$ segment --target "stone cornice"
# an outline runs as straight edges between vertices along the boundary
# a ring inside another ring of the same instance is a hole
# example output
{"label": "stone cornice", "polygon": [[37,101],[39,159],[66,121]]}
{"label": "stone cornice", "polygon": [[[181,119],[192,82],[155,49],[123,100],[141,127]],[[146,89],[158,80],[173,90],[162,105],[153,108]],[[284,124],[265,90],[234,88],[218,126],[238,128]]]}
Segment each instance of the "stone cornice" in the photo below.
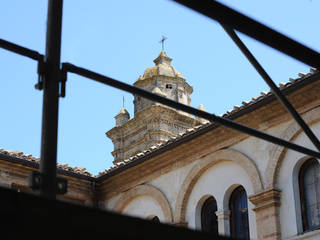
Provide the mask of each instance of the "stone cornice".
{"label": "stone cornice", "polygon": [[259,211],[263,209],[276,206],[280,206],[280,204],[281,190],[277,189],[272,189],[253,195],[249,196],[249,200],[255,205],[254,211]]}
{"label": "stone cornice", "polygon": [[193,90],[193,87],[188,84],[186,80],[182,77],[174,77],[164,76],[158,75],[160,76],[155,76],[151,77],[141,80],[136,81],[133,85],[142,88],[146,88],[144,87],[148,86],[154,82],[159,81],[164,82],[168,81],[173,82],[177,82],[175,83],[181,84],[185,86],[188,92],[188,94],[192,94]]}
{"label": "stone cornice", "polygon": [[193,126],[199,122],[195,119],[181,114],[175,110],[166,106],[160,105],[153,105],[137,113],[135,117],[131,119],[127,122],[121,126],[115,127],[109,130],[106,134],[109,138],[113,138],[113,136],[121,135],[123,131],[124,132],[129,132],[137,129],[137,127],[141,126],[141,122],[145,122],[152,121],[158,117],[162,116],[160,117],[168,116],[168,119],[176,119],[171,121],[173,122],[177,122],[175,121],[180,120],[182,124],[185,123],[189,123],[193,125]]}

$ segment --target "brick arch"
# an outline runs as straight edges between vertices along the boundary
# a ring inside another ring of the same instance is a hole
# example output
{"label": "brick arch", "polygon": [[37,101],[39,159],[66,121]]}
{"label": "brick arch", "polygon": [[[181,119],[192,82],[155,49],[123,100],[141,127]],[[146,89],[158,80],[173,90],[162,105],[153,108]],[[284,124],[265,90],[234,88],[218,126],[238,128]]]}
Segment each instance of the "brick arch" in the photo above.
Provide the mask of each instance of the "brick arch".
{"label": "brick arch", "polygon": [[185,217],[187,204],[192,191],[196,183],[204,172],[211,167],[221,161],[230,161],[234,162],[239,165],[247,172],[253,187],[254,194],[262,191],[263,187],[260,175],[258,170],[254,162],[242,153],[238,151],[230,149],[224,149],[210,154],[202,159],[198,160],[198,162],[189,172],[183,183],[178,195],[174,211],[174,219],[173,219],[175,223],[185,223]]}
{"label": "brick arch", "polygon": [[163,213],[166,221],[168,222],[172,222],[172,212],[168,201],[164,194],[158,189],[156,187],[149,185],[140,185],[131,189],[124,193],[124,194],[118,201],[113,209],[113,210],[118,212],[122,212],[128,204],[136,198],[142,196],[148,196],[154,199],[159,205],[162,210]]}
{"label": "brick arch", "polygon": [[[276,188],[280,167],[287,151],[287,149],[279,145],[275,145],[271,151],[270,158],[268,162],[267,167],[265,172],[266,180],[266,189]],[[295,121],[291,123],[279,137],[283,139],[288,141],[292,141],[300,135],[302,131],[299,125]],[[301,115],[305,122],[310,126],[320,121],[320,107],[317,107]]]}

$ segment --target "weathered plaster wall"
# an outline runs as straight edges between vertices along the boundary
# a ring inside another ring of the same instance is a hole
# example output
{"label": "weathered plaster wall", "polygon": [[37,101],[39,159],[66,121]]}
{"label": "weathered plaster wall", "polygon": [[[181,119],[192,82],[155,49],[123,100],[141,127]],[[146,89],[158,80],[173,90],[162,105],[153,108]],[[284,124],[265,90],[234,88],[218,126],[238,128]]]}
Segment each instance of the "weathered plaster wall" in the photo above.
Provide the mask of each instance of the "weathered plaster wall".
{"label": "weathered plaster wall", "polygon": [[[274,147],[274,145],[269,143],[269,142],[256,138],[252,137],[250,137],[235,145],[231,146],[231,148],[240,152],[244,154],[250,158],[256,165],[261,175],[263,186],[267,185],[266,184],[266,178],[265,174],[263,174],[266,170],[268,162],[271,158],[272,150]],[[287,127],[292,121],[290,121],[271,127],[273,128],[265,129],[259,129],[271,135],[280,137],[279,136]]]}
{"label": "weathered plaster wall", "polygon": [[[302,227],[300,207],[300,199],[298,184],[298,175],[299,169],[303,162],[309,158],[304,155],[290,150],[286,152],[283,158],[276,181],[276,187],[282,191],[282,197],[280,211],[280,216],[281,230],[283,238],[290,238],[297,235],[299,232],[303,238]],[[308,140],[305,134],[301,133],[293,140],[293,142],[307,147],[311,149],[316,150],[312,143]],[[316,123],[311,126],[311,128],[316,135],[320,137],[320,123]]]}
{"label": "weathered plaster wall", "polygon": [[196,163],[193,163],[186,166],[173,171],[163,175],[160,177],[155,179],[151,182],[149,183],[154,186],[155,186],[162,191],[167,198],[169,202],[171,209],[174,209],[177,200],[178,194],[185,179],[190,170],[194,165]]}
{"label": "weathered plaster wall", "polygon": [[160,222],[166,222],[166,220],[163,212],[161,208],[157,202],[151,197],[147,196],[140,196],[131,201],[124,209],[122,213],[125,214],[138,217],[145,219],[147,219],[151,216],[158,216]]}
{"label": "weathered plaster wall", "polygon": [[[229,196],[236,187],[240,185],[244,187],[248,195],[253,194],[253,188],[248,175],[246,171],[241,167],[237,164],[231,161],[223,161],[219,162],[204,172],[195,185],[189,199],[186,210],[186,221],[188,222],[188,226],[192,228],[199,228],[199,226],[196,211],[196,207],[201,199],[205,196],[212,196],[216,199],[217,203],[218,211],[228,211],[229,209],[228,204],[229,200]],[[248,206],[250,229],[250,237],[254,240],[256,237],[256,232],[255,215],[251,208],[253,208],[252,204],[248,200]],[[230,235],[226,231],[225,234]]]}
{"label": "weathered plaster wall", "polygon": [[119,200],[123,195],[124,194],[119,194],[111,198],[106,201],[105,201],[101,204],[104,209],[113,210],[115,206]]}

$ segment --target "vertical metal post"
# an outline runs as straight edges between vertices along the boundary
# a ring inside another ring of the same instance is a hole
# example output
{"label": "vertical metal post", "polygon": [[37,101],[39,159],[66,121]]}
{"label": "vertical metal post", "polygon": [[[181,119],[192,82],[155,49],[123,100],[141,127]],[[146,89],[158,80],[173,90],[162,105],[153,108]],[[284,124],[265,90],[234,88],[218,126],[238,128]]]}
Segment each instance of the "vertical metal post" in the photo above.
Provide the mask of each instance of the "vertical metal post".
{"label": "vertical metal post", "polygon": [[43,101],[42,122],[41,145],[41,158],[40,165],[41,181],[40,192],[42,196],[54,199],[56,194],[56,172],[57,144],[58,122],[59,87],[59,75],[60,61],[61,39],[62,17],[62,10],[63,0],[48,0],[48,7],[47,24],[46,43],[45,66],[45,72],[43,78]]}

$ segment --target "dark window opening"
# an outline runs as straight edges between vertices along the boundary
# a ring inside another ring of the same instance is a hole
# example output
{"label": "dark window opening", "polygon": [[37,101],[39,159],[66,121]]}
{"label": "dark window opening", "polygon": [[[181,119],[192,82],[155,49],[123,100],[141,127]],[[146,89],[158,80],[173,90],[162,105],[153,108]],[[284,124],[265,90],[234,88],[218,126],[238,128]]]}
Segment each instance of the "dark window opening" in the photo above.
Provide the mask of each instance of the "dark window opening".
{"label": "dark window opening", "polygon": [[208,232],[213,234],[218,235],[218,228],[217,217],[215,213],[217,210],[217,204],[215,199],[213,198],[215,197],[209,197],[204,203],[201,210],[201,227],[202,231]]}
{"label": "dark window opening", "polygon": [[156,216],[153,217],[149,220],[153,222],[156,223],[160,223],[160,219]]}
{"label": "dark window opening", "polygon": [[303,230],[306,231],[312,230],[320,228],[320,178],[319,180],[320,174],[320,167],[318,161],[315,159],[310,159],[304,163],[301,168],[299,174],[299,186],[300,190],[301,210],[303,226]]}
{"label": "dark window opening", "polygon": [[172,89],[172,84],[166,84],[166,89]]}
{"label": "dark window opening", "polygon": [[248,206],[247,199],[247,195],[245,189],[241,186],[240,186],[235,189],[231,195],[229,203],[230,213],[230,221],[231,233],[231,237],[246,239],[250,239],[249,232]]}

